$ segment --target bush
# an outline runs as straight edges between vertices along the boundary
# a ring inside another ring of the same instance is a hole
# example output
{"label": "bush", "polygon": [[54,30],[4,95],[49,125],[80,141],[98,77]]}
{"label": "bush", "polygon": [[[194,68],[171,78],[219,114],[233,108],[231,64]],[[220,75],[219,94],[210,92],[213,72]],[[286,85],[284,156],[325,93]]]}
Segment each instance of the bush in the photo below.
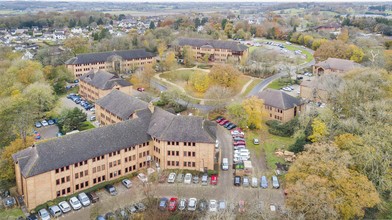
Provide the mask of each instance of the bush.
{"label": "bush", "polygon": [[292,145],[288,147],[289,151],[291,151],[295,153],[298,153],[303,151],[306,144],[310,144],[311,142],[308,141],[306,137],[299,137],[301,138],[297,138],[295,143]]}
{"label": "bush", "polygon": [[267,121],[266,123],[270,128],[268,129],[269,133],[275,135],[284,137],[288,137],[292,136],[297,128],[298,128],[299,124],[298,118],[295,118],[285,123],[281,123],[277,121],[273,122],[271,121]]}

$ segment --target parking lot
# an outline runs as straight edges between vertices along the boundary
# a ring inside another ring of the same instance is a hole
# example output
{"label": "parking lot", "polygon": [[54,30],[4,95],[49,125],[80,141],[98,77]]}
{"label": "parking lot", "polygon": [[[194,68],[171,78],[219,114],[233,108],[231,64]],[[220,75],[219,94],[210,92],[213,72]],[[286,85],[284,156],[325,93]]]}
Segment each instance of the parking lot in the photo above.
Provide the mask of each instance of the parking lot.
{"label": "parking lot", "polygon": [[[87,110],[86,110],[81,106],[70,99],[69,99],[66,97],[62,97],[60,100],[62,104],[63,108],[72,109],[76,107],[80,109],[84,112],[87,113],[87,121],[90,121],[91,117],[95,115],[95,112],[94,112]],[[97,121],[91,121],[94,126],[96,127],[100,126],[99,125]]]}

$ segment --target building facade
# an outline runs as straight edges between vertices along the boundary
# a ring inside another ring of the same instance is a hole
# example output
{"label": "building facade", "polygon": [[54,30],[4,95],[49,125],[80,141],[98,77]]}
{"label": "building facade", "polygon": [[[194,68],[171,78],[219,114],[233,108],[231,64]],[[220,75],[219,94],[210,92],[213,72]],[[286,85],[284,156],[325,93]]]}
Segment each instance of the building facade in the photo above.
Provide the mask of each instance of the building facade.
{"label": "building facade", "polygon": [[36,144],[13,155],[15,166],[16,180],[18,193],[23,196],[26,206],[30,210],[41,204],[53,199],[74,194],[101,183],[121,177],[136,172],[142,172],[154,162],[158,163],[161,169],[185,169],[202,171],[214,168],[215,157],[216,123],[204,120],[200,117],[175,115],[149,104],[147,108],[135,111],[133,118],[115,124],[60,137]]}
{"label": "building facade", "polygon": [[113,90],[118,90],[128,95],[131,95],[133,87],[130,82],[118,77],[117,75],[107,72],[104,70],[92,70],[80,77],[79,86],[79,94],[83,97],[90,101],[94,101],[107,95]]}
{"label": "building facade", "polygon": [[313,67],[313,74],[319,76],[323,75],[324,74],[338,73],[342,73],[358,68],[363,67],[359,64],[354,62],[354,61],[342,59],[334,58],[328,58],[327,60],[320,62],[316,63]]}
{"label": "building facade", "polygon": [[205,39],[183,38],[178,38],[178,46],[177,51],[180,52],[184,51],[184,48],[190,48],[194,58],[197,60],[203,60],[205,56],[208,56],[208,61],[213,62],[226,62],[230,59],[233,59],[235,61],[239,61],[245,56],[247,56],[249,51],[247,46],[234,41],[210,40]]}
{"label": "building facade", "polygon": [[266,112],[265,116],[266,116],[268,120],[277,120],[284,123],[289,121],[300,114],[304,109],[304,105],[300,99],[294,97],[289,95],[282,91],[278,90],[271,89],[267,89],[255,95],[259,98],[263,100],[265,112]]}
{"label": "building facade", "polygon": [[142,49],[134,50],[117,51],[97,53],[80,54],[70,59],[65,63],[66,67],[74,76],[78,78],[92,70],[105,70],[110,72],[123,73],[128,73],[137,69],[138,68],[143,68],[147,64],[153,63],[154,59],[154,55]]}

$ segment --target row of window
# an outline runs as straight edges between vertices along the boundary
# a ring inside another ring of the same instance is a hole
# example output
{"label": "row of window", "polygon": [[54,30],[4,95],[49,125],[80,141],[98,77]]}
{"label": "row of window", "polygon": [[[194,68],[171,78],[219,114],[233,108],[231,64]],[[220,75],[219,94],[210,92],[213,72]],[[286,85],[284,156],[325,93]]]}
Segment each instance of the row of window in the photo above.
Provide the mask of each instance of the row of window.
{"label": "row of window", "polygon": [[275,117],[274,118],[278,120],[283,120],[283,117],[275,115]]}
{"label": "row of window", "polygon": [[139,153],[139,158],[146,157],[144,156],[149,156],[150,155],[149,151],[145,151],[141,153]]}
{"label": "row of window", "polygon": [[[184,146],[196,146],[196,143],[194,142],[183,142]],[[175,141],[172,142],[171,141],[167,142],[168,145],[172,145],[179,146],[179,142],[173,142]]]}
{"label": "row of window", "polygon": [[99,161],[104,159],[104,155],[103,155],[101,156],[100,156],[92,158],[92,162]]}
{"label": "row of window", "polygon": [[111,173],[109,173],[109,178],[113,178],[121,175],[121,170],[116,171]]}
{"label": "row of window", "polygon": [[69,186],[68,188],[60,190],[56,192],[56,197],[59,197],[67,194],[71,192],[71,188]]}
{"label": "row of window", "polygon": [[93,179],[93,184],[99,183],[106,180],[106,178],[104,174],[103,176],[99,177]]}
{"label": "row of window", "polygon": [[136,146],[130,146],[132,147],[125,148],[124,151],[127,152],[133,150],[137,149],[136,148]]}
{"label": "row of window", "polygon": [[179,156],[179,151],[168,151],[167,155],[170,156]]}
{"label": "row of window", "polygon": [[87,160],[83,161],[80,161],[82,162],[76,163],[75,162],[74,167],[82,166],[83,165],[87,165]]}
{"label": "row of window", "polygon": [[105,169],[105,165],[104,164],[100,166],[98,166],[93,168],[92,171],[94,173],[102,171],[100,170],[104,171]]}
{"label": "row of window", "polygon": [[184,146],[196,146],[196,143],[194,142],[184,142]]}
{"label": "row of window", "polygon": [[70,176],[66,176],[68,177],[63,177],[59,179],[56,179],[56,185],[58,185],[68,182],[70,182]]}
{"label": "row of window", "polygon": [[68,166],[64,166],[66,167],[59,168],[55,170],[55,172],[56,174],[60,172],[62,172],[66,170],[69,170],[71,168]]}
{"label": "row of window", "polygon": [[154,151],[160,153],[160,148],[155,146],[154,147]]}
{"label": "row of window", "polygon": [[132,172],[134,170],[136,170],[136,165],[131,166],[125,168],[125,173]]}
{"label": "row of window", "polygon": [[[177,166],[177,168],[180,164],[180,162],[178,161],[167,161],[167,165],[170,166]],[[183,165],[185,167],[194,167],[196,166],[195,162],[185,162],[184,160]]]}
{"label": "row of window", "polygon": [[77,190],[85,188],[89,186],[89,182],[87,181],[84,182],[79,184],[76,184],[75,186],[75,190]]}
{"label": "row of window", "polygon": [[115,151],[111,153],[109,153],[109,157],[110,157],[120,154],[120,150],[116,151]]}
{"label": "row of window", "polygon": [[82,171],[78,173],[75,173],[75,179],[78,179],[79,177],[82,178],[83,176],[87,176],[88,174],[88,170],[84,170],[86,171]]}
{"label": "row of window", "polygon": [[186,151],[182,152],[184,153],[184,157],[195,157],[196,156],[196,152]]}
{"label": "row of window", "polygon": [[121,160],[119,158],[119,160],[111,162],[109,162],[109,168],[112,168],[113,167],[121,164]]}

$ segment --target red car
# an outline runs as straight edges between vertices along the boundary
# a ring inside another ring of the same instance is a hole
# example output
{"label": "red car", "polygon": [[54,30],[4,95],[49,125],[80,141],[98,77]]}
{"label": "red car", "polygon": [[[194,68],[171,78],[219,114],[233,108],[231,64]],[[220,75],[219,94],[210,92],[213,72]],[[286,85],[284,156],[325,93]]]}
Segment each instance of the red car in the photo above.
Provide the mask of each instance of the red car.
{"label": "red car", "polygon": [[236,146],[241,145],[245,145],[247,144],[243,141],[236,141],[236,143],[235,141],[233,145]]}
{"label": "red car", "polygon": [[176,211],[178,202],[178,199],[173,197],[174,198],[170,198],[168,208],[169,211]]}
{"label": "red car", "polygon": [[140,87],[136,89],[138,90],[137,91],[141,92],[145,91],[145,88],[141,87]]}
{"label": "red car", "polygon": [[238,211],[241,213],[245,212],[245,204],[244,200],[240,200],[239,202],[239,206]]}
{"label": "red car", "polygon": [[223,120],[220,122],[218,123],[223,126],[224,125],[227,123],[229,123],[229,120],[225,120],[227,119]]}
{"label": "red car", "polygon": [[210,184],[213,185],[217,185],[218,180],[218,176],[216,175],[211,175],[211,177]]}
{"label": "red car", "polygon": [[215,120],[217,121],[215,122],[219,123],[224,120],[226,119],[224,118],[220,118]]}

